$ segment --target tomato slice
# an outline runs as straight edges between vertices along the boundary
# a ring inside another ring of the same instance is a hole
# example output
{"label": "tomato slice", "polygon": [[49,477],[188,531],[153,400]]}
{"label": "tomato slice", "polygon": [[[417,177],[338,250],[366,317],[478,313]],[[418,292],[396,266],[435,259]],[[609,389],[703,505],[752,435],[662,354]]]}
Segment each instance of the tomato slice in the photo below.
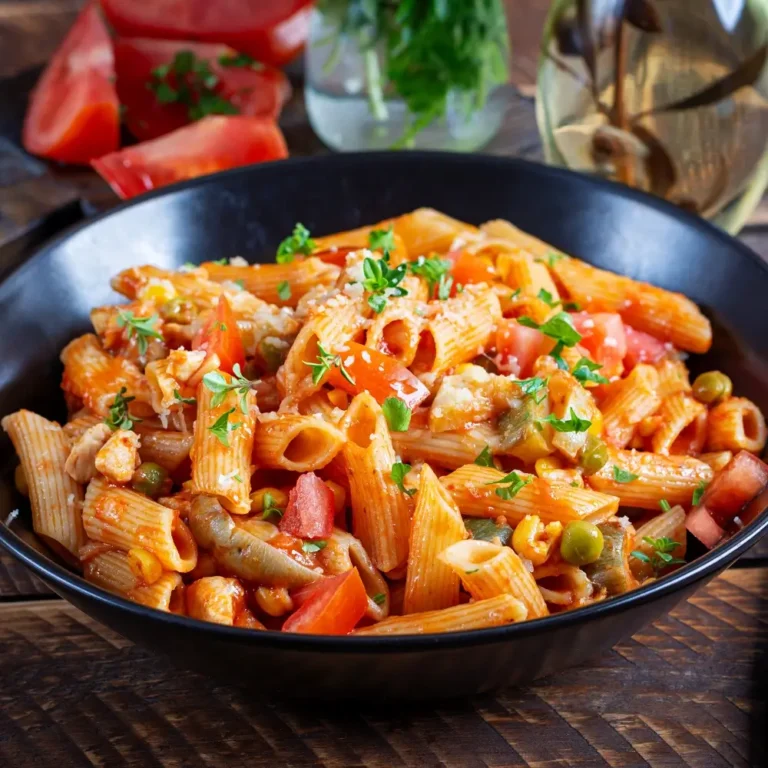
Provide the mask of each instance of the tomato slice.
{"label": "tomato slice", "polygon": [[193,350],[201,350],[206,351],[208,356],[217,355],[219,359],[219,369],[227,373],[232,373],[234,365],[238,364],[242,367],[245,363],[245,355],[241,335],[230,304],[226,296],[220,296],[215,312],[193,340],[192,345]]}
{"label": "tomato slice", "polygon": [[363,616],[367,608],[368,602],[366,591],[356,567],[347,572],[321,580],[317,586],[313,585],[309,596],[304,599],[300,607],[283,624],[282,631],[310,634],[342,635],[351,632]]}
{"label": "tomato slice", "polygon": [[122,199],[126,199],[162,186],[239,166],[285,158],[287,154],[285,140],[276,124],[269,119],[237,116],[209,116],[193,124],[177,130],[158,139],[146,142],[112,153],[93,161],[92,165]]}
{"label": "tomato slice", "polygon": [[724,529],[715,521],[710,511],[702,505],[697,507],[687,515],[685,523],[687,530],[703,544],[710,549],[714,547],[723,537],[725,533]]}
{"label": "tomato slice", "polygon": [[[229,102],[244,116],[277,118],[291,91],[287,78],[279,70],[264,66],[258,68],[223,66],[220,62],[221,57],[233,57],[238,54],[235,50],[225,45],[172,40],[156,40],[144,38],[124,38],[116,41],[114,49],[118,97],[125,108],[124,121],[133,135],[140,140],[152,139],[170,132],[189,123],[188,106],[177,103],[163,104],[158,102],[155,92],[147,87],[153,80],[153,70],[171,63],[179,52],[191,52],[197,60],[207,62],[211,71],[219,80],[214,89],[216,94]],[[172,81],[172,87],[178,87],[178,82]]]}
{"label": "tomato slice", "polygon": [[328,383],[353,395],[367,390],[377,402],[382,403],[389,397],[397,397],[412,409],[429,397],[429,391],[416,376],[393,357],[355,342],[346,342],[345,351],[339,353],[344,367],[355,384],[346,379],[337,365],[331,368],[325,379]]}
{"label": "tomato slice", "polygon": [[655,337],[642,331],[638,331],[625,323],[624,326],[627,352],[624,358],[624,364],[629,370],[639,363],[655,363],[662,359],[671,349],[671,345],[661,341]]}
{"label": "tomato slice", "polygon": [[263,62],[278,66],[286,62],[301,49],[307,34],[311,0],[218,0],[214,3],[205,0],[102,0],[102,5],[110,23],[120,35],[172,39],[184,39],[224,43]]}
{"label": "tomato slice", "polygon": [[86,164],[96,157],[115,151],[119,146],[119,104],[114,85],[115,71],[111,40],[96,3],[89,3],[82,11],[42,75],[32,95],[23,128],[23,145],[31,153],[64,162]]}
{"label": "tomato slice", "polygon": [[331,489],[313,472],[301,474],[295,486],[289,493],[288,504],[279,524],[280,531],[303,539],[322,539],[332,535],[335,515],[334,495]]}
{"label": "tomato slice", "polygon": [[491,283],[499,278],[490,256],[477,255],[462,251],[456,257],[452,251],[446,257],[454,263],[451,271],[455,286],[478,283]]}
{"label": "tomato slice", "polygon": [[506,373],[512,373],[521,378],[526,378],[531,375],[533,366],[537,358],[548,353],[553,349],[555,342],[538,330],[523,326],[513,319],[502,319],[497,326],[496,341],[497,359],[500,370]]}
{"label": "tomato slice", "polygon": [[623,369],[623,360],[627,352],[627,341],[623,322],[619,314],[613,313],[594,313],[580,312],[571,314],[575,328],[582,336],[582,340],[578,343],[585,348],[593,361],[600,364],[602,368],[599,373],[608,378],[621,374]]}

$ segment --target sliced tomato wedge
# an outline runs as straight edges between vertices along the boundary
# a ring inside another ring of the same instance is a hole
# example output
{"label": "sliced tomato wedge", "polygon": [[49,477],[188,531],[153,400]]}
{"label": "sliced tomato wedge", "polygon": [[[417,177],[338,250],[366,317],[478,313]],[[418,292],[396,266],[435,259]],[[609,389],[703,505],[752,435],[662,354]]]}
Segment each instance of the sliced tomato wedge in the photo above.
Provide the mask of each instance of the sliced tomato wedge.
{"label": "sliced tomato wedge", "polygon": [[496,337],[497,363],[501,372],[514,374],[520,378],[528,378],[531,374],[533,365],[537,358],[548,353],[553,349],[555,342],[540,331],[520,325],[515,319],[502,319],[497,327]]}
{"label": "sliced tomato wedge", "polygon": [[[225,45],[172,40],[157,40],[145,38],[124,38],[116,41],[114,49],[118,96],[125,109],[124,122],[133,135],[140,140],[157,138],[189,123],[188,106],[180,103],[160,104],[155,93],[148,85],[153,84],[153,72],[159,67],[172,63],[178,53],[191,52],[197,61],[205,61],[218,81],[213,90],[220,97],[228,101],[244,116],[277,118],[291,91],[287,78],[279,70],[259,64],[248,66],[223,66],[220,59],[232,59],[238,55],[235,50]],[[169,74],[169,84],[178,89],[179,82]]]}
{"label": "sliced tomato wedge", "polygon": [[368,600],[364,585],[357,569],[354,568],[344,573],[323,579],[318,583],[311,585],[312,589],[301,601],[301,606],[283,624],[282,631],[310,634],[343,635],[351,632],[367,610]]}
{"label": "sliced tomato wedge", "polygon": [[583,339],[578,343],[587,350],[591,359],[603,367],[598,373],[608,378],[621,374],[623,369],[623,360],[627,352],[627,341],[623,322],[619,314],[613,313],[594,313],[580,312],[571,314],[574,326],[581,335]]}
{"label": "sliced tomato wedge", "polygon": [[706,506],[700,505],[694,509],[687,515],[685,523],[687,530],[703,544],[710,549],[717,545],[725,534],[724,530],[715,520],[711,513]]}
{"label": "sliced tomato wedge", "polygon": [[158,139],[142,143],[104,156],[92,162],[93,167],[110,185],[121,198],[126,199],[162,186],[236,167],[288,157],[285,140],[276,124],[270,119],[234,116],[209,116],[193,124],[177,130]]}
{"label": "sliced tomato wedge", "polygon": [[23,145],[31,153],[59,161],[86,165],[94,158],[115,151],[119,146],[119,103],[114,84],[115,71],[111,40],[96,3],[89,3],[82,11],[42,75],[31,97],[23,128]]}
{"label": "sliced tomato wedge", "polygon": [[218,0],[214,3],[202,0],[102,0],[102,5],[110,23],[120,35],[127,36],[194,40],[225,43],[265,63],[279,66],[287,61],[301,49],[307,36],[311,0]]}
{"label": "sliced tomato wedge", "polygon": [[303,539],[324,539],[332,534],[335,514],[334,494],[327,484],[312,472],[301,474],[295,486],[289,493],[288,504],[279,524],[280,531]]}
{"label": "sliced tomato wedge", "polygon": [[456,256],[453,252],[448,254],[447,258],[454,262],[451,271],[456,286],[461,285],[480,283],[489,283],[498,279],[498,274],[490,257],[461,251]]}
{"label": "sliced tomato wedge", "polygon": [[229,301],[225,296],[220,296],[215,312],[193,340],[192,345],[193,350],[202,350],[207,352],[208,358],[216,354],[219,359],[219,369],[232,374],[234,365],[238,364],[242,367],[245,363],[245,355],[241,335]]}
{"label": "sliced tomato wedge", "polygon": [[662,359],[672,348],[670,344],[660,341],[655,337],[642,331],[638,331],[625,323],[624,326],[627,352],[624,358],[624,364],[629,370],[639,363],[655,363]]}
{"label": "sliced tomato wedge", "polygon": [[345,351],[339,354],[344,368],[354,383],[345,378],[339,366],[332,366],[324,380],[335,387],[354,395],[367,390],[380,404],[390,397],[397,397],[412,409],[429,397],[429,390],[416,376],[393,357],[355,342],[347,342]]}

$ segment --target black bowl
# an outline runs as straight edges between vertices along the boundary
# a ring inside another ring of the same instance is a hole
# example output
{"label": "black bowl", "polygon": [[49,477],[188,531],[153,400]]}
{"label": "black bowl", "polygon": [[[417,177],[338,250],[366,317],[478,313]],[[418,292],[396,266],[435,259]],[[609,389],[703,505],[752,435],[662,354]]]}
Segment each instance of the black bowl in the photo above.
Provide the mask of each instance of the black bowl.
{"label": "black bowl", "polygon": [[[560,170],[510,159],[425,153],[389,154],[382,153],[293,160],[229,172],[152,194],[82,225],[46,247],[0,285],[0,415],[25,406],[54,418],[62,416],[59,351],[73,337],[89,328],[89,308],[119,299],[109,288],[109,276],[128,266],[150,262],[165,267],[240,254],[253,261],[272,260],[277,245],[298,220],[319,234],[351,228],[428,205],[473,223],[504,217],[557,247],[603,267],[685,293],[707,309],[716,324],[715,345],[703,364],[725,370],[733,377],[736,389],[768,413],[768,318],[759,309],[768,294],[768,268],[753,252],[713,227],[662,202],[615,185]],[[607,649],[665,613],[722,570],[761,537],[768,525],[765,513],[728,542],[671,575],[631,593],[571,612],[502,628],[420,637],[312,637],[228,628],[150,610],[117,597],[85,582],[53,559],[33,536],[26,513],[9,527],[0,525],[0,542],[56,591],[83,611],[126,636],[171,654],[174,659],[264,692],[326,697],[389,696],[426,697],[474,694],[501,685],[522,683],[577,663]],[[24,501],[14,495],[10,469],[16,463],[9,440],[3,435],[0,447],[4,478],[0,488],[0,517]]]}

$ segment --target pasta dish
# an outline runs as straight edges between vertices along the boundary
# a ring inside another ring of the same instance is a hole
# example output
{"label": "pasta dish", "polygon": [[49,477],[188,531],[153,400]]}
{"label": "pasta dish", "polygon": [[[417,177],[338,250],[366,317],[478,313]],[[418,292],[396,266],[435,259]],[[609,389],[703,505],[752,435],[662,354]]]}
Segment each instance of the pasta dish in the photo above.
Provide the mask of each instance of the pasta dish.
{"label": "pasta dish", "polygon": [[91,310],[92,331],[73,340],[61,352],[67,418],[61,424],[23,409],[1,420],[19,456],[15,486],[29,498],[34,531],[89,582],[145,606],[210,622],[262,631],[366,635],[420,634],[501,626],[588,605],[666,576],[703,548],[711,548],[756,517],[768,470],[759,458],[767,437],[764,415],[719,370],[689,377],[687,354],[708,352],[712,339],[711,323],[687,297],[588,265],[498,219],[474,227],[427,208],[370,226],[322,237],[298,224],[280,245],[273,263],[252,265],[239,257],[169,270],[139,265],[115,275],[111,286],[128,302]]}

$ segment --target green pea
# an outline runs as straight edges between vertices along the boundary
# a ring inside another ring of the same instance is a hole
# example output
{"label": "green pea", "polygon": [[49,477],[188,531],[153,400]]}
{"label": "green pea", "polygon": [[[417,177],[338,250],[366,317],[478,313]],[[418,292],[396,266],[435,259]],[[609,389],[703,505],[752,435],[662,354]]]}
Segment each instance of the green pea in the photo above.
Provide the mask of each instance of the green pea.
{"label": "green pea", "polygon": [[560,553],[565,561],[573,565],[580,566],[589,564],[598,560],[602,552],[604,543],[603,535],[599,528],[592,523],[584,521],[571,521],[566,527],[563,533],[560,546]]}
{"label": "green pea", "polygon": [[731,379],[720,371],[711,371],[699,375],[695,380],[693,386],[693,395],[699,401],[706,404],[713,404],[730,396],[733,390]]}
{"label": "green pea", "polygon": [[592,475],[599,471],[608,461],[608,450],[604,442],[592,435],[588,434],[582,451],[579,457],[579,464],[586,476]]}
{"label": "green pea", "polygon": [[168,476],[167,471],[158,464],[150,462],[143,462],[134,473],[131,483],[134,490],[153,498],[158,496],[161,492]]}

